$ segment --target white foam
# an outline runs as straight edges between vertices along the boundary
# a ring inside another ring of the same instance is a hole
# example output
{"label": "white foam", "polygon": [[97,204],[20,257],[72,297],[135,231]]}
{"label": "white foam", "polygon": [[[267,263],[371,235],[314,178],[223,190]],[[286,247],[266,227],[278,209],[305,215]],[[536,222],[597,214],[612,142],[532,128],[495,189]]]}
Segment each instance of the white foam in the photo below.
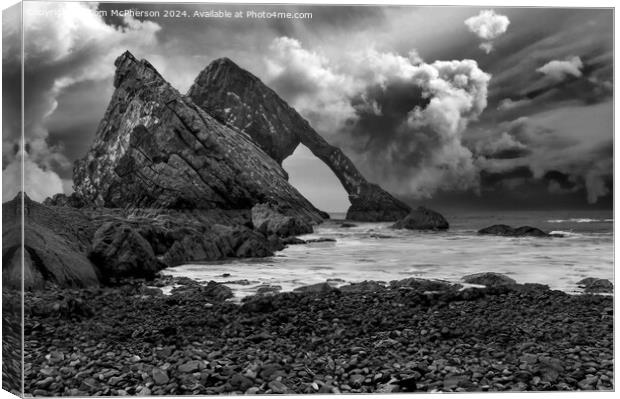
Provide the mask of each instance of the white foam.
{"label": "white foam", "polygon": [[[230,284],[236,298],[253,294],[260,284],[280,285],[283,291],[290,291],[299,286],[323,282],[329,279],[341,279],[347,284],[366,280],[383,281],[398,280],[413,276],[459,282],[464,275],[489,271],[506,274],[521,283],[540,283],[548,285],[552,288],[570,292],[575,290],[576,282],[586,277],[606,278],[613,282],[613,233],[578,233],[558,229],[551,233],[566,235],[565,239],[542,240],[537,238],[521,239],[508,239],[491,236],[479,236],[475,232],[456,231],[428,234],[403,230],[392,230],[383,225],[371,224],[360,224],[358,228],[339,228],[326,223],[315,228],[315,234],[300,237],[304,239],[324,237],[336,239],[336,242],[289,246],[272,257],[256,259],[242,259],[187,265],[166,269],[163,273],[178,276],[184,276],[205,282],[211,280],[218,282],[246,279],[257,283],[245,286]],[[371,238],[370,233],[394,236],[390,239]]]}
{"label": "white foam", "polygon": [[606,223],[613,222],[614,219],[602,219],[580,218],[571,218],[569,219],[557,219],[547,220],[548,223]]}

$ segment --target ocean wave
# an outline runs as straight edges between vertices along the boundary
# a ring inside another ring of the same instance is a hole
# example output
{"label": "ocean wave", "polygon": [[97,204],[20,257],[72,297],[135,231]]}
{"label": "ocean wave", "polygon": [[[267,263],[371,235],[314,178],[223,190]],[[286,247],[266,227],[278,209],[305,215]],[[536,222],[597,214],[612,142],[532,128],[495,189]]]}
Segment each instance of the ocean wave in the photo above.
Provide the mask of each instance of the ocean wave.
{"label": "ocean wave", "polygon": [[602,219],[582,218],[572,218],[568,219],[557,219],[547,220],[548,223],[613,223],[614,219]]}
{"label": "ocean wave", "polygon": [[559,230],[555,230],[553,231],[552,231],[548,234],[555,235],[560,235],[566,237],[570,237],[583,236],[583,234],[572,232]]}

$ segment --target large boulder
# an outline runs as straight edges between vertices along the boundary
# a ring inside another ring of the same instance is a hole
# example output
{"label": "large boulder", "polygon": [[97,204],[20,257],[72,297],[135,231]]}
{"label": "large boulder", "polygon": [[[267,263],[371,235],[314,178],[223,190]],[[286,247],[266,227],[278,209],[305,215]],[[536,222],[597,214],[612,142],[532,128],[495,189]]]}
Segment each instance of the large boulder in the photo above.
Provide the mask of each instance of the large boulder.
{"label": "large boulder", "polygon": [[160,270],[166,266],[156,258],[152,248],[148,241],[128,225],[122,222],[106,222],[96,231],[92,241],[92,246],[88,255],[90,260],[98,267],[106,279],[110,279],[126,277],[140,277],[151,278]]}
{"label": "large boulder", "polygon": [[350,159],[338,148],[330,144],[311,127],[309,123],[272,90],[253,74],[241,68],[228,58],[222,58],[214,61],[201,72],[188,92],[188,96],[200,107],[218,120],[236,128],[247,134],[268,154],[279,164],[290,155],[300,143],[304,145],[333,171],[349,195],[351,206],[347,213],[347,219],[365,221],[395,221],[405,216],[410,211],[410,207],[392,196],[377,185],[368,182],[361,174]]}
{"label": "large boulder", "polygon": [[[42,288],[48,282],[71,287],[85,287],[100,284],[100,273],[96,266],[91,263],[85,254],[94,230],[89,219],[78,210],[70,208],[50,208],[31,200],[23,194],[23,207],[21,192],[13,200],[3,203],[3,285],[21,288],[22,280],[26,289]],[[21,221],[22,211],[24,215],[23,270],[22,269],[22,225]]]}
{"label": "large boulder", "polygon": [[255,229],[267,235],[275,234],[280,237],[286,237],[312,233],[313,229],[312,225],[305,219],[293,216],[287,216],[279,210],[273,205],[269,204],[258,204],[253,207],[251,211],[253,225]]}
{"label": "large boulder", "polygon": [[397,222],[391,227],[398,229],[423,230],[445,230],[449,228],[449,224],[443,216],[437,212],[423,207],[419,207]]}
{"label": "large boulder", "polygon": [[338,289],[333,287],[328,283],[324,282],[320,283],[309,285],[298,287],[293,290],[293,292],[302,293],[325,293],[335,291]]}
{"label": "large boulder", "polygon": [[550,237],[551,235],[537,228],[529,226],[523,226],[516,228],[503,224],[497,224],[482,229],[478,231],[478,234],[483,235],[493,235],[515,237]]}
{"label": "large boulder", "polygon": [[596,278],[592,277],[588,277],[581,280],[577,283],[579,287],[583,288],[586,293],[613,293],[613,283],[607,279]]}
{"label": "large boulder", "polygon": [[74,165],[74,188],[80,197],[98,206],[126,208],[211,209],[248,209],[259,203],[268,202],[288,207],[289,215],[306,218],[313,223],[320,223],[325,215],[312,206],[288,181],[286,172],[245,133],[221,123],[171,86],[147,60],[138,60],[127,51],[116,60],[115,90],[104,117],[97,130],[93,144],[87,155]]}
{"label": "large boulder", "polygon": [[471,284],[483,285],[488,287],[507,286],[512,286],[517,284],[515,280],[509,277],[502,274],[490,272],[484,272],[468,275],[463,277],[463,282]]}

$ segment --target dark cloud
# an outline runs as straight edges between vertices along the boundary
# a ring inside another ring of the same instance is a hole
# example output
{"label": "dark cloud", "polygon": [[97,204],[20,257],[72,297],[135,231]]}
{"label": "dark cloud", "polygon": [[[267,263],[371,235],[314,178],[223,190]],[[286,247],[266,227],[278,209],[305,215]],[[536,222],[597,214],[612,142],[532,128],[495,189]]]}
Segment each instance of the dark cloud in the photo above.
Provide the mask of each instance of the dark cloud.
{"label": "dark cloud", "polygon": [[[49,147],[62,148],[62,153],[72,162],[84,156],[88,150],[93,139],[98,125],[102,118],[113,91],[112,77],[108,79],[83,81],[75,84],[65,89],[56,97],[57,107],[53,114],[47,119],[46,124],[49,133],[47,139]],[[55,169],[63,179],[72,179],[72,169],[71,165],[67,168]],[[93,93],[97,93],[96,97]]]}
{"label": "dark cloud", "polygon": [[[470,32],[464,22],[484,9],[469,7],[409,7],[269,5],[175,4],[175,9],[281,9],[314,13],[311,20],[234,20],[167,18],[137,20],[118,18],[92,19],[84,14],[74,21],[44,20],[26,41],[32,44],[25,95],[32,181],[49,181],[46,193],[66,184],[71,175],[71,162],[85,154],[110,97],[114,58],[126,49],[150,61],[179,91],[186,92],[199,72],[214,59],[226,56],[261,78],[301,112],[328,140],[342,146],[366,175],[412,202],[431,195],[433,203],[500,204],[504,201],[531,206],[546,206],[550,201],[561,206],[610,205],[612,176],[613,13],[605,9],[495,8],[496,15],[505,15],[511,24],[500,26],[502,34],[493,36],[493,51],[487,55],[478,48],[480,38]],[[3,171],[7,171],[18,155],[19,119],[3,118]],[[424,73],[441,70],[435,60],[454,60],[468,81],[486,71],[492,80],[459,93],[457,72],[433,77]],[[299,175],[311,182],[305,190],[323,190],[321,175],[310,176],[307,158],[287,160],[287,168],[305,170]],[[9,57],[3,57],[3,85],[6,93],[18,93],[19,63],[12,68]],[[100,3],[99,9],[166,9],[168,4]],[[552,73],[548,72],[578,57],[577,73]],[[18,101],[3,101],[3,115],[18,115]],[[414,49],[422,59],[407,56]],[[478,62],[475,70],[464,59]],[[62,29],[74,25],[73,32]],[[72,7],[86,7],[75,2]]]}
{"label": "dark cloud", "polygon": [[[74,102],[73,107],[63,107],[62,114],[58,112],[58,99],[65,91],[82,82],[108,80],[114,73],[113,60],[130,45],[147,48],[157,43],[155,33],[161,28],[152,22],[141,22],[131,18],[125,18],[126,27],[115,28],[105,24],[95,12],[95,3],[55,3],[29,2],[24,4],[24,68],[23,72],[24,88],[24,148],[18,151],[16,156],[3,164],[3,176],[19,168],[23,159],[26,191],[34,200],[43,200],[46,196],[65,191],[71,177],[72,160],[66,150],[73,141],[64,129],[70,126],[61,126],[57,134],[67,140],[50,137],[50,119],[60,120],[81,119],[75,115],[86,116],[90,112],[84,108],[90,102],[86,101]],[[20,143],[12,128],[3,138],[3,148],[13,148]],[[3,177],[3,201],[14,191],[15,181]],[[102,93],[92,92],[88,95],[93,98]],[[9,37],[15,37],[19,32],[9,32]],[[96,118],[95,114],[91,114],[87,119]],[[6,68],[14,74],[15,68]]]}
{"label": "dark cloud", "polygon": [[[288,99],[320,132],[350,151],[364,173],[394,192],[413,195],[420,198],[431,197],[438,189],[476,189],[477,179],[470,150],[462,146],[461,136],[470,121],[475,120],[486,106],[486,94],[489,75],[480,70],[474,60],[422,62],[415,51],[406,57],[390,52],[381,52],[371,48],[343,52],[340,63],[334,62],[319,52],[307,49],[297,40],[290,38],[277,38],[265,58],[270,70],[268,82],[276,88],[287,87]],[[290,93],[290,87],[302,89],[295,93]],[[290,81],[303,82],[288,85]]]}

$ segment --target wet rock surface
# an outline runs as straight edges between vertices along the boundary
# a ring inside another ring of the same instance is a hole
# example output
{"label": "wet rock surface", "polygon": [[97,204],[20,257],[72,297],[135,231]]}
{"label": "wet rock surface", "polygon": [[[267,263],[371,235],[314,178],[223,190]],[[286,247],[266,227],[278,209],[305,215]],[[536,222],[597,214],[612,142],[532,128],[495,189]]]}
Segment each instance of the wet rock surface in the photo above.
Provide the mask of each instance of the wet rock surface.
{"label": "wet rock surface", "polygon": [[333,238],[322,237],[307,239],[301,239],[297,237],[288,237],[284,239],[283,238],[282,242],[287,245],[298,245],[316,243],[332,242],[336,242],[337,240]]}
{"label": "wet rock surface", "polygon": [[270,204],[256,204],[251,211],[252,222],[255,229],[267,235],[275,234],[280,237],[286,237],[311,233],[313,232],[312,224],[308,221],[298,217],[286,216],[286,210]]}
{"label": "wet rock surface", "polygon": [[490,272],[485,272],[483,273],[478,273],[466,276],[463,277],[463,281],[467,283],[474,284],[483,285],[489,287],[509,285],[516,285],[516,281],[508,276],[502,274]]}
{"label": "wet rock surface", "polygon": [[523,226],[515,228],[507,225],[499,224],[484,228],[478,231],[478,234],[485,235],[496,235],[500,236],[521,237],[560,237],[563,235],[557,234],[549,234],[537,228],[529,226]]}
{"label": "wet rock surface", "polygon": [[[100,289],[48,290],[25,294],[26,393],[45,395],[197,395],[231,393],[323,393],[604,390],[613,390],[613,298],[599,295],[570,295],[531,283],[455,290],[446,286],[430,295],[422,283],[409,289],[386,287],[381,290],[365,289],[350,292],[340,289],[275,294],[245,298],[241,306],[222,300],[228,295],[218,295],[217,283],[210,283],[211,289],[185,289],[168,296],[142,294],[142,283],[138,281],[111,288]],[[43,306],[54,306],[60,299],[84,302],[96,312],[71,319],[36,310]],[[186,287],[199,286],[188,281]]]}
{"label": "wet rock surface", "polygon": [[423,207],[419,207],[397,222],[391,227],[398,229],[421,230],[446,230],[449,228],[449,224],[443,216],[437,212]]}
{"label": "wet rock surface", "polygon": [[592,293],[613,293],[613,283],[607,279],[603,279],[597,278],[589,277],[579,281],[577,284],[587,292]]}
{"label": "wet rock surface", "polygon": [[201,72],[188,92],[188,96],[200,107],[219,121],[235,127],[247,134],[268,154],[280,164],[290,155],[300,143],[304,145],[330,168],[338,178],[349,195],[351,206],[347,213],[347,219],[362,221],[394,221],[408,215],[410,207],[392,196],[377,185],[369,183],[361,174],[349,158],[338,148],[330,144],[313,129],[306,120],[302,117],[273,91],[251,73],[241,68],[228,58],[222,58],[214,61]]}
{"label": "wet rock surface", "polygon": [[[96,208],[90,207],[76,208],[65,206],[47,206],[26,198],[25,203],[25,265],[24,274],[25,288],[42,289],[48,282],[67,287],[85,287],[106,284],[123,277],[152,277],[161,269],[185,263],[247,257],[264,257],[284,248],[284,244],[279,236],[269,231],[254,229],[250,210],[178,210],[145,208],[135,209]],[[21,240],[21,224],[16,222],[20,216],[18,210],[19,196],[3,205],[3,217],[7,222],[3,224],[3,278],[6,285],[21,286],[21,263],[19,247]],[[281,234],[293,233],[294,230],[280,230]],[[298,220],[287,216],[280,216],[286,220]]]}

